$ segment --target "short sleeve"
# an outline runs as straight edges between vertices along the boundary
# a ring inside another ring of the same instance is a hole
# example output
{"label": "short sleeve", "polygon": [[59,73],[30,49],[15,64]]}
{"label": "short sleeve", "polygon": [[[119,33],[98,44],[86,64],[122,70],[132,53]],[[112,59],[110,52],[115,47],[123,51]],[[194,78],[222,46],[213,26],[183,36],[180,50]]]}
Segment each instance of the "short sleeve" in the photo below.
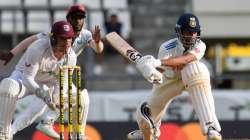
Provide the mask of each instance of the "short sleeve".
{"label": "short sleeve", "polygon": [[205,43],[200,40],[197,44],[196,42],[196,45],[190,50],[188,52],[196,56],[197,60],[199,60],[203,57],[205,53],[206,47]]}
{"label": "short sleeve", "polygon": [[88,42],[89,44],[92,39],[93,41],[92,35],[93,34],[89,31],[85,29],[83,29],[80,34],[74,41],[73,46],[73,50],[74,50],[76,54],[80,54],[83,50],[88,44]]}
{"label": "short sleeve", "polygon": [[177,42],[176,40],[172,41],[173,40],[165,42],[160,46],[158,53],[158,58],[160,59],[164,59],[162,58],[167,59],[169,58],[173,55],[171,50],[177,47]]}

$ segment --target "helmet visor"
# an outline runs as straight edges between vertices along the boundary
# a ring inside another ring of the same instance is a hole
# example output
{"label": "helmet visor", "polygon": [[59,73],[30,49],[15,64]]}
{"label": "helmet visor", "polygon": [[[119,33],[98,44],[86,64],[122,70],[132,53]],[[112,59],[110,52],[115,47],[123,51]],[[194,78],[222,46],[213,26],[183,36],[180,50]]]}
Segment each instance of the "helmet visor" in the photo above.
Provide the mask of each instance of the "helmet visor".
{"label": "helmet visor", "polygon": [[180,40],[183,45],[184,48],[189,48],[194,46],[196,42],[200,39],[200,35],[196,32],[190,32],[188,33],[186,32],[182,33],[180,36]]}

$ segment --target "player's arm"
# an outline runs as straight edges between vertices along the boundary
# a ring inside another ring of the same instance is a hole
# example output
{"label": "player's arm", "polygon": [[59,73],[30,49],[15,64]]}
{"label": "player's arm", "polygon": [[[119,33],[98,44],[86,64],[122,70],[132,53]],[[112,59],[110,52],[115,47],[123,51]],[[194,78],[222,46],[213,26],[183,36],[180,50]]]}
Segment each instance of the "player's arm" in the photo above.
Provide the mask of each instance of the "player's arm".
{"label": "player's arm", "polygon": [[[137,68],[147,80],[151,83],[162,83],[162,74],[158,71],[156,69],[157,66],[159,61],[156,62],[156,60],[153,56],[143,56],[136,50],[131,46],[119,35],[115,32],[108,33],[105,37],[107,40],[113,47],[115,49],[126,58],[132,62],[136,63],[136,66]],[[151,60],[155,60],[154,62],[150,61]],[[155,61],[155,65],[154,63]],[[151,62],[148,62],[149,61]]]}
{"label": "player's arm", "polygon": [[30,36],[22,41],[15,47],[9,52],[12,53],[14,56],[21,52],[22,52],[28,48],[32,43],[38,39],[37,35],[34,35]]}
{"label": "player's arm", "polygon": [[24,85],[34,94],[39,87],[40,86],[36,83],[35,78],[36,74],[37,74],[39,67],[39,62],[40,58],[39,56],[41,55],[40,52],[35,49],[35,47],[33,47],[28,49],[25,55],[26,55],[25,63],[24,67],[22,80]]}
{"label": "player's arm", "polygon": [[33,93],[35,93],[35,95],[43,100],[48,106],[50,108],[53,110],[55,110],[55,105],[52,101],[50,96],[49,89],[46,85],[37,85],[39,84],[35,81],[35,77],[39,69],[39,63],[42,57],[42,52],[35,46],[32,47],[28,49],[26,53],[27,56],[25,60],[25,65],[24,67],[22,80],[24,85]]}
{"label": "player's arm", "polygon": [[[89,47],[93,49],[96,53],[101,53],[103,50],[103,44],[99,37],[98,37],[100,34],[101,33],[93,34],[89,31],[87,30],[83,30],[80,34],[75,40],[73,44],[73,49],[78,57],[84,49],[85,47]],[[95,32],[99,32],[99,28],[97,28],[96,27]]]}
{"label": "player's arm", "polygon": [[98,53],[102,53],[103,49],[104,46],[102,41],[101,40],[101,35],[99,26],[95,26],[95,28],[92,35],[93,40],[90,41],[89,46],[94,49],[95,52]]}
{"label": "player's arm", "polygon": [[4,51],[5,50],[0,50],[0,60],[6,61],[4,63],[4,65],[5,65],[12,59],[13,55],[12,53]]}
{"label": "player's arm", "polygon": [[148,81],[152,83],[155,81],[159,83],[163,82],[162,81],[162,76],[160,72],[164,72],[160,69],[161,70],[157,71],[156,68],[161,68],[161,66],[173,67],[173,70],[181,70],[185,64],[187,64],[197,59],[196,58],[193,54],[186,54],[188,55],[172,58],[168,58],[156,59],[152,56],[151,55],[147,55],[142,57],[136,61],[136,65],[138,69]]}
{"label": "player's arm", "polygon": [[32,43],[36,40],[38,39],[37,35],[33,35],[29,37],[20,42],[19,44],[10,51],[8,52],[4,52],[0,53],[0,59],[5,61],[4,65],[8,64],[9,62],[13,57],[21,52],[22,52],[27,49],[30,45]]}
{"label": "player's arm", "polygon": [[94,49],[93,50],[97,53],[102,53],[103,51],[104,46],[102,41],[101,40],[98,42],[93,41],[95,40],[91,40],[89,44],[90,47]]}
{"label": "player's arm", "polygon": [[162,66],[175,67],[185,65],[193,61],[197,60],[196,56],[190,53],[187,54],[182,56],[181,56],[173,58],[163,59],[161,59],[161,64]]}
{"label": "player's arm", "polygon": [[162,59],[161,61],[161,64],[164,66],[169,66],[174,68],[178,67],[182,67],[187,64],[191,62],[196,60],[200,60],[204,55],[205,54],[206,46],[202,41],[198,41],[200,42],[197,42],[197,46],[196,44],[192,49],[188,50],[186,55],[181,56],[173,58],[166,59]]}

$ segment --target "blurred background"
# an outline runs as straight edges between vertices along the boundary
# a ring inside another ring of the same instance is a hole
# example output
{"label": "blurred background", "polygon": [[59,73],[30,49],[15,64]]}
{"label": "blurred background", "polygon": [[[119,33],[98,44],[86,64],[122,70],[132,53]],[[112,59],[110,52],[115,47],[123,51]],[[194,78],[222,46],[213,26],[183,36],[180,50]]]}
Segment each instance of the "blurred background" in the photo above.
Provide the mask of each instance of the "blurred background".
{"label": "blurred background", "polygon": [[[17,45],[20,41],[29,36],[40,32],[49,31],[53,22],[59,20],[64,19],[67,12],[67,8],[74,3],[80,3],[84,4],[87,10],[86,29],[93,30],[95,25],[100,25],[102,32],[102,38],[106,34],[105,29],[105,23],[109,21],[112,15],[117,17],[118,20],[122,25],[121,35],[132,45],[143,54],[148,54],[157,55],[160,44],[169,39],[176,37],[174,29],[176,23],[179,16],[185,12],[192,12],[199,17],[202,28],[201,36],[203,41],[207,44],[206,56],[203,61],[209,68],[211,75],[217,114],[222,126],[222,135],[226,138],[250,138],[248,131],[250,128],[250,88],[249,84],[250,76],[250,13],[250,0],[222,0],[218,1],[214,0],[205,1],[195,0],[0,0],[0,31],[1,49],[8,51]],[[149,95],[152,85],[147,82],[136,70],[134,66],[126,61],[118,54],[104,51],[103,56],[98,56],[90,49],[85,49],[83,53],[78,58],[78,64],[83,68],[82,73],[82,80],[83,86],[89,90],[91,102],[88,120],[87,135],[93,140],[124,140],[128,132],[137,128],[135,121],[135,111],[138,104]],[[163,119],[161,140],[206,140],[201,134],[198,123],[190,102],[185,92],[182,96],[173,101]],[[41,140],[50,139],[36,131],[33,125],[17,134],[14,139],[23,140],[31,139],[36,140],[43,139]],[[22,54],[16,57],[6,66],[0,60],[0,79],[6,77],[11,73]],[[25,98],[18,103],[16,114],[25,109],[29,103],[29,98]]]}

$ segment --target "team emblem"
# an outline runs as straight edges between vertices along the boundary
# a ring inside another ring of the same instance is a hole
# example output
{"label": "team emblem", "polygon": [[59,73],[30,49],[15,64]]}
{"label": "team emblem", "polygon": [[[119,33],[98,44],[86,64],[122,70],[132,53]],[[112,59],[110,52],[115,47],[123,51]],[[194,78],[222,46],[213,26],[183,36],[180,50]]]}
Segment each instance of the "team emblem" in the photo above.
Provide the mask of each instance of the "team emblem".
{"label": "team emblem", "polygon": [[193,28],[196,27],[196,21],[194,17],[191,17],[189,22],[189,26]]}
{"label": "team emblem", "polygon": [[68,32],[70,29],[69,25],[64,25],[64,27],[63,27],[65,32]]}

